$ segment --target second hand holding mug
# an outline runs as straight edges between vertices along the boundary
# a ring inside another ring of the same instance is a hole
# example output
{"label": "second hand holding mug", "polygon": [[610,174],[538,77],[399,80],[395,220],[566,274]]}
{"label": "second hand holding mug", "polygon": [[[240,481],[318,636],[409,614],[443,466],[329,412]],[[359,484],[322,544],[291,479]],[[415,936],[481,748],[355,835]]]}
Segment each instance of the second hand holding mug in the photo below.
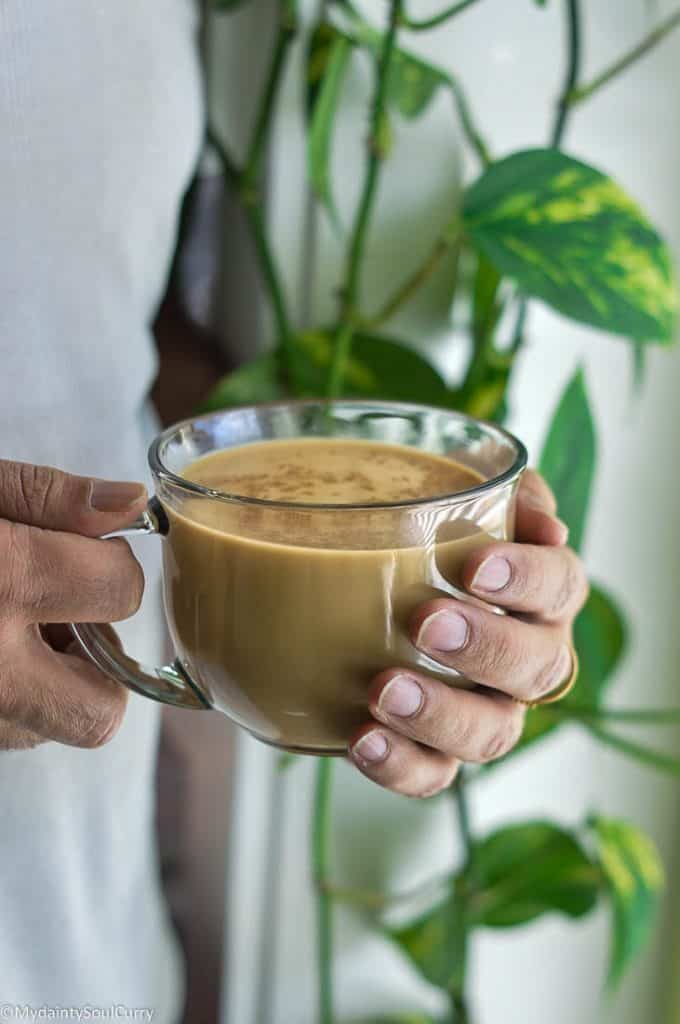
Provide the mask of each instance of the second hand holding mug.
{"label": "second hand holding mug", "polygon": [[[454,685],[471,685],[461,675],[434,662],[412,645],[406,632],[409,616],[420,602],[440,595],[472,599],[456,588],[459,571],[472,549],[493,540],[513,539],[516,489],[527,459],[523,444],[502,429],[447,410],[398,403],[355,401],[302,401],[241,408],[198,417],[169,428],[154,441],[148,454],[156,492],[142,520],[123,533],[154,533],[162,536],[165,609],[177,656],[173,665],[147,669],[119,650],[96,624],[71,626],[85,651],[105,674],[148,697],[181,707],[218,709],[265,742],[287,750],[313,754],[345,754],[350,736],[366,718],[368,682],[382,669],[397,666],[418,668]],[[451,458],[474,473],[474,485],[461,492],[387,503],[327,504],[267,500],[212,490],[182,476],[195,461],[209,454],[262,441],[310,438],[378,442],[409,446],[420,452]]]}

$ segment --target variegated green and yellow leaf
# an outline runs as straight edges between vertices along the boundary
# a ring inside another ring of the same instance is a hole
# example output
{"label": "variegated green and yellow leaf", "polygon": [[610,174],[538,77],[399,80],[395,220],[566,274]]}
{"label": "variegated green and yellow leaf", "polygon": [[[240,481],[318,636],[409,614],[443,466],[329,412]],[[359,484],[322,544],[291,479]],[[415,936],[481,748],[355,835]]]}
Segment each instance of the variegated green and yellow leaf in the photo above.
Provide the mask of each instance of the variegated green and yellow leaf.
{"label": "variegated green and yellow leaf", "polygon": [[659,896],[664,884],[664,871],[659,855],[651,839],[636,827],[624,821],[595,817],[590,823],[596,844],[599,863],[606,882],[612,913],[612,945],[609,974],[609,985],[616,984],[649,937],[655,917]]}
{"label": "variegated green and yellow leaf", "polygon": [[466,192],[463,217],[470,235],[500,272],[515,280],[524,293],[541,299],[569,317],[641,342],[671,342],[675,330],[678,296],[668,247],[625,191],[603,173],[554,149],[538,149],[516,153],[492,165]]}

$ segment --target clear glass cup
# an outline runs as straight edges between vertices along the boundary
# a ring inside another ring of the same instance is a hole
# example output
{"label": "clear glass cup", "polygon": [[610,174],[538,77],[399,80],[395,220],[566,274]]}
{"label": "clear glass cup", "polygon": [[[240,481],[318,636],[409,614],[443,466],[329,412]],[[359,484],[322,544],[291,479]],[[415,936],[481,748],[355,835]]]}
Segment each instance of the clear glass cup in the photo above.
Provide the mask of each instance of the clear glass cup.
{"label": "clear glass cup", "polygon": [[[71,627],[86,651],[103,672],[146,696],[177,706],[218,709],[265,742],[297,753],[342,754],[353,731],[367,718],[366,695],[370,679],[384,667],[413,666],[457,686],[470,685],[463,677],[428,658],[411,644],[407,632],[408,617],[422,600],[442,595],[474,600],[457,588],[459,569],[475,546],[513,537],[516,489],[527,458],[524,445],[505,430],[453,411],[394,402],[318,401],[284,402],[228,410],[187,420],[166,430],[150,445],[149,458],[156,491],[143,518],[127,532],[155,533],[162,537],[165,610],[177,657],[172,665],[146,668],[116,648],[96,624],[82,624]],[[404,445],[453,459],[477,472],[484,481],[464,492],[387,504],[321,505],[265,500],[210,490],[183,477],[187,467],[205,454],[265,440],[324,437],[358,439]]]}

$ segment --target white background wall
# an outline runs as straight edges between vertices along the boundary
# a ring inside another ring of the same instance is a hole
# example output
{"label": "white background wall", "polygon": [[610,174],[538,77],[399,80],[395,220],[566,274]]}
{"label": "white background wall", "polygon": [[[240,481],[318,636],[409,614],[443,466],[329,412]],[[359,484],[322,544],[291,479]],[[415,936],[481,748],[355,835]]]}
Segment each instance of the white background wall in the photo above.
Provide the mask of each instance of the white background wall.
{"label": "white background wall", "polygon": [[[585,554],[591,574],[617,592],[635,623],[635,642],[611,696],[619,704],[678,704],[680,634],[676,622],[680,560],[676,522],[680,510],[676,394],[680,380],[680,352],[653,352],[643,399],[633,401],[628,347],[536,308],[514,390],[512,424],[535,456],[558,394],[579,361],[586,366],[600,438],[600,464]],[[303,763],[291,770],[274,800],[286,825],[272,852],[280,880],[277,904],[261,908],[265,853],[273,838],[266,819],[272,760],[270,753],[244,739],[231,867],[231,964],[224,1018],[232,1024],[309,1024],[314,1021],[314,921],[307,855],[311,765]],[[472,988],[476,1024],[674,1024],[667,1002],[673,970],[673,901],[667,897],[655,939],[613,1000],[600,997],[607,958],[607,921],[604,912],[577,926],[556,918],[519,930],[483,934],[474,945]],[[561,4],[554,0],[541,10],[529,0],[484,0],[446,29],[410,39],[411,48],[455,70],[465,82],[477,117],[497,154],[545,141],[562,70]],[[597,748],[579,732],[567,731],[488,780],[474,794],[474,824],[480,831],[505,822],[543,815],[575,824],[592,809],[632,818],[657,838],[670,873],[674,870],[680,795],[677,785]],[[564,148],[612,174],[635,196],[680,253],[680,139],[678,135],[680,33],[574,114]],[[437,224],[454,201],[459,173],[469,178],[472,166],[459,167],[459,140],[450,101],[442,96],[420,123],[396,123],[396,146],[383,181],[365,278],[366,305],[373,307],[426,250]],[[454,854],[451,809],[444,801],[410,802],[382,793],[342,764],[338,769],[336,877],[340,882],[372,887],[406,888],[447,866]],[[337,984],[340,1019],[392,1009],[438,1008],[438,1001],[394,952],[351,914],[338,914]],[[300,297],[305,266],[301,71],[296,62],[288,74],[275,146],[272,179],[272,222],[278,255],[292,295]],[[632,0],[591,0],[583,4],[586,26],[585,76],[589,77],[634,42],[647,28],[652,8],[660,16],[673,5]],[[348,81],[345,115],[336,140],[334,174],[343,222],[348,225],[359,178],[368,70],[359,66]],[[444,368],[457,365],[456,332],[441,329],[417,307],[394,325],[394,335],[431,343]],[[325,223],[321,226],[314,304],[317,319],[331,315],[330,287],[337,277],[338,243]],[[255,63],[266,4],[257,2],[252,12],[237,15],[227,34],[241,31]],[[269,979],[262,982],[257,935],[263,919]],[[447,286],[434,282],[428,302],[447,308]],[[440,4],[411,2],[424,16]],[[232,97],[232,119],[243,101],[239,90]],[[365,3],[377,15],[386,5]]]}

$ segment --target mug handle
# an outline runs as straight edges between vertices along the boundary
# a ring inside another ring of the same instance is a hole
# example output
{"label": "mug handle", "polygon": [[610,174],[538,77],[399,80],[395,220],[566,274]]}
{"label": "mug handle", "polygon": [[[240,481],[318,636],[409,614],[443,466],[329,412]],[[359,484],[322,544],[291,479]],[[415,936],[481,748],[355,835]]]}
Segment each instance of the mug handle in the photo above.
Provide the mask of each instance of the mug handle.
{"label": "mug handle", "polygon": [[[160,667],[148,667],[131,658],[112,643],[100,625],[91,623],[79,624],[72,623],[69,627],[83,650],[102,673],[115,681],[144,696],[163,703],[179,707],[195,709],[209,709],[212,705],[189,676],[177,659],[171,664]],[[167,517],[158,499],[153,497],[140,517],[127,527],[106,535],[102,539],[135,535],[165,535],[168,531]]]}

